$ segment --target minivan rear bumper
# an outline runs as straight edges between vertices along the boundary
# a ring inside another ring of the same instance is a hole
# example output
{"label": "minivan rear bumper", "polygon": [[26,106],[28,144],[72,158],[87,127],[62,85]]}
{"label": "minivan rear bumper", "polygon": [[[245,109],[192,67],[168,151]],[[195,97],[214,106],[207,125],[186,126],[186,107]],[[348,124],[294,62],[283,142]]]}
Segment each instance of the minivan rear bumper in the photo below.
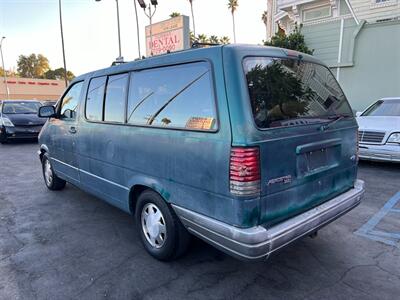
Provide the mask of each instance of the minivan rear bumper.
{"label": "minivan rear bumper", "polygon": [[266,228],[262,226],[257,226],[249,228],[238,228],[194,212],[178,206],[172,205],[175,211],[187,229],[195,235],[225,252],[240,259],[249,260],[258,260],[267,259],[270,254],[283,247],[289,244],[297,239],[310,234],[351,210],[359,204],[364,192],[364,182],[358,179],[352,189],[312,209],[274,226],[270,228]]}

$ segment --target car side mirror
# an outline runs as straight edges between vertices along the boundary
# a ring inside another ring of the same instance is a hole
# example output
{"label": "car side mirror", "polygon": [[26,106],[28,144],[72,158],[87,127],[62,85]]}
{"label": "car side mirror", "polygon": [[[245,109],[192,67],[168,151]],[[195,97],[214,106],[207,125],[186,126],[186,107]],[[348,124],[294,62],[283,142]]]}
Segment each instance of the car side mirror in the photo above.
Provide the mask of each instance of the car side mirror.
{"label": "car side mirror", "polygon": [[361,116],[362,112],[357,111],[356,113],[356,117],[357,117]]}
{"label": "car side mirror", "polygon": [[42,118],[48,118],[55,117],[56,115],[55,107],[50,105],[48,106],[42,106],[40,107],[38,112],[38,116]]}

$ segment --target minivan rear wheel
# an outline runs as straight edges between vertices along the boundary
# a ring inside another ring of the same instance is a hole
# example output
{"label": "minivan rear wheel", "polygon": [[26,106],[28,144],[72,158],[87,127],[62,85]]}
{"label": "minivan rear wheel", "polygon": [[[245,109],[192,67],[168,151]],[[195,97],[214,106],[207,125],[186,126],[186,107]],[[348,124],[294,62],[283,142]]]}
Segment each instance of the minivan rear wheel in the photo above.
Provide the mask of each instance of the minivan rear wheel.
{"label": "minivan rear wheel", "polygon": [[60,190],[64,188],[66,184],[66,181],[60,178],[55,174],[52,166],[48,157],[46,153],[45,153],[42,158],[42,168],[44,180],[46,185],[48,189],[53,190]]}
{"label": "minivan rear wheel", "polygon": [[137,200],[136,211],[136,216],[135,216],[138,232],[141,238],[142,243],[149,254],[159,260],[165,261],[169,261],[177,258],[184,254],[189,244],[190,238],[189,234],[180,221],[173,210],[158,193],[151,190],[146,190],[140,194]]}

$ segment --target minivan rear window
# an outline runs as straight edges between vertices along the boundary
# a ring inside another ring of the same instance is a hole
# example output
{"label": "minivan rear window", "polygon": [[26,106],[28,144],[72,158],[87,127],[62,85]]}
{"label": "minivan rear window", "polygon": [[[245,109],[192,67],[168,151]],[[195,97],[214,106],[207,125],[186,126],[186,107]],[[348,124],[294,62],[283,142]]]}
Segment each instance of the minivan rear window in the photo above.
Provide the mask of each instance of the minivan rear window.
{"label": "minivan rear window", "polygon": [[244,59],[243,63],[253,115],[256,124],[260,129],[281,127],[305,125],[325,122],[329,119],[336,116],[352,116],[352,111],[342,90],[334,77],[328,68],[318,64],[304,61],[297,59],[282,59],[266,57],[249,57]]}

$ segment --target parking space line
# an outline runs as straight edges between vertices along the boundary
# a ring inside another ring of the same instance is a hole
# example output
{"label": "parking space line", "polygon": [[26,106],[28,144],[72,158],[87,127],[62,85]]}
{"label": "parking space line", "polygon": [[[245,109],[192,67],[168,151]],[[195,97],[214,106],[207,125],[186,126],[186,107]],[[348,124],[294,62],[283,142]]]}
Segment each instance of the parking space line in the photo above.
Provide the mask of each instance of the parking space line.
{"label": "parking space line", "polygon": [[400,239],[400,233],[394,233],[386,232],[379,230],[372,230],[371,229],[370,234],[378,235],[383,237],[387,237],[391,238]]}
{"label": "parking space line", "polygon": [[389,212],[400,212],[400,209],[394,208],[400,200],[400,190],[393,197],[389,199],[381,209],[373,216],[359,229],[354,233],[356,234],[377,241],[385,243],[392,246],[396,246],[400,248],[400,227],[398,232],[388,232],[380,230],[376,230],[376,226],[382,221]]}

